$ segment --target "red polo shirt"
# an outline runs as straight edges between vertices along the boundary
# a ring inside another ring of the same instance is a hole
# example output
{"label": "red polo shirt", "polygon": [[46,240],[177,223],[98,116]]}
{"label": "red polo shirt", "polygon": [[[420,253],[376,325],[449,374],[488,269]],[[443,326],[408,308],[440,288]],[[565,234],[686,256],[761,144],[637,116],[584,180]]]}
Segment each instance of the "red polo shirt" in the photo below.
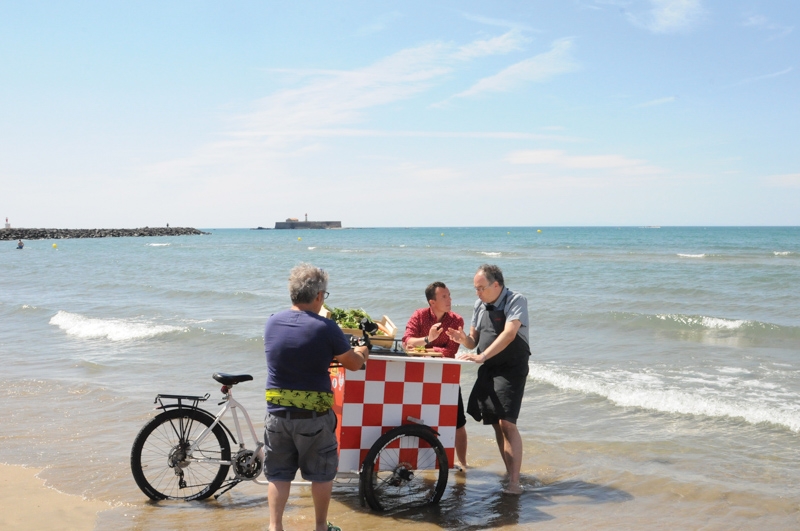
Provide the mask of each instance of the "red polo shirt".
{"label": "red polo shirt", "polygon": [[[451,340],[445,332],[449,329],[457,329],[464,326],[463,318],[454,312],[446,312],[440,321],[442,325],[441,332],[438,338],[428,346],[445,357],[454,358],[458,350],[459,344]],[[431,326],[437,322],[434,314],[430,307],[418,309],[408,320],[402,342],[405,344],[408,339],[414,337],[418,338],[427,336],[430,330]]]}

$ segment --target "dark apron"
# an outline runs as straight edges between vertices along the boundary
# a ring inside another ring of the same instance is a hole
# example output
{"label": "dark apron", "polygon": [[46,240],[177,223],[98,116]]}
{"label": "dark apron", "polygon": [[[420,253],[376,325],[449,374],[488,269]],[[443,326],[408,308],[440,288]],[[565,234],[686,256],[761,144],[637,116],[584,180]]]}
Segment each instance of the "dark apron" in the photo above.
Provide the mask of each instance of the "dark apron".
{"label": "dark apron", "polygon": [[[484,420],[484,424],[493,424],[503,418],[515,423],[518,417],[525,385],[529,371],[528,360],[531,351],[524,339],[517,334],[513,341],[502,351],[483,363],[479,369],[476,382],[469,397],[467,411],[477,421]],[[479,325],[479,339],[477,350],[479,354],[489,347],[505,328],[506,318],[504,310],[485,310]]]}

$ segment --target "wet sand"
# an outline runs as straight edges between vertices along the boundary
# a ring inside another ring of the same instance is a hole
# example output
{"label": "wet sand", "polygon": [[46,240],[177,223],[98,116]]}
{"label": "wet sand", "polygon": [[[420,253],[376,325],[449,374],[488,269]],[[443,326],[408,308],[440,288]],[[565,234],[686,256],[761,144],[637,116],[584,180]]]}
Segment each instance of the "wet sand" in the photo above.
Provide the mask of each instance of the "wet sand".
{"label": "wet sand", "polygon": [[0,469],[0,529],[7,531],[25,530],[71,531],[94,530],[98,512],[111,508],[108,504],[99,501],[85,500],[77,496],[64,494],[46,486],[45,481],[37,477],[41,470],[1,464]]}

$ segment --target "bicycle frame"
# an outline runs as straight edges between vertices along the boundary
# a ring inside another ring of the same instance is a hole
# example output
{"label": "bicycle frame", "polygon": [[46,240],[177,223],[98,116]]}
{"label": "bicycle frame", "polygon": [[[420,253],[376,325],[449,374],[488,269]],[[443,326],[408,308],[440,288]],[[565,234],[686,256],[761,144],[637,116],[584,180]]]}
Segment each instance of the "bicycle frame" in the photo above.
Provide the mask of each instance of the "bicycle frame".
{"label": "bicycle frame", "polygon": [[[187,451],[187,460],[190,461],[232,466],[235,476],[216,494],[216,498],[242,481],[249,480],[261,485],[269,485],[267,479],[258,479],[264,460],[264,444],[258,437],[246,408],[233,397],[232,386],[223,385],[221,389],[223,394],[222,401],[218,404],[223,406],[216,416],[198,406],[199,402],[206,400],[210,397],[209,393],[202,397],[192,396],[158,394],[155,400],[160,405],[155,409],[193,409],[201,412],[213,418],[213,422],[192,442]],[[229,435],[233,443],[238,445],[239,449],[230,461],[203,457],[194,457],[193,453],[212,432],[217,425],[221,426]],[[246,448],[238,413],[240,409],[248,428],[255,448],[251,451]],[[232,415],[236,435],[223,423],[222,419],[228,411]],[[161,399],[178,400],[178,404],[165,404]],[[184,405],[183,400],[190,400],[192,405]],[[249,470],[257,473],[241,473]]]}

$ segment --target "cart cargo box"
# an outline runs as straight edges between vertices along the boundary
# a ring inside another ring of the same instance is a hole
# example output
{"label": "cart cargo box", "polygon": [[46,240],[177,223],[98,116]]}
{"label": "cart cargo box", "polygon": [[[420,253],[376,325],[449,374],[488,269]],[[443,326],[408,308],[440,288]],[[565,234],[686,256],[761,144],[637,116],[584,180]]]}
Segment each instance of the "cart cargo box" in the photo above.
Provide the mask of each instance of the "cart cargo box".
{"label": "cart cargo box", "polygon": [[[390,349],[394,346],[394,341],[396,334],[397,328],[387,315],[384,314],[382,318],[374,321],[385,329],[388,335],[380,332],[376,335],[369,336],[371,343],[375,346]],[[358,329],[346,328],[342,327],[343,332],[358,337],[362,337],[362,331]],[[319,314],[326,318],[331,318],[330,311],[323,306]]]}

